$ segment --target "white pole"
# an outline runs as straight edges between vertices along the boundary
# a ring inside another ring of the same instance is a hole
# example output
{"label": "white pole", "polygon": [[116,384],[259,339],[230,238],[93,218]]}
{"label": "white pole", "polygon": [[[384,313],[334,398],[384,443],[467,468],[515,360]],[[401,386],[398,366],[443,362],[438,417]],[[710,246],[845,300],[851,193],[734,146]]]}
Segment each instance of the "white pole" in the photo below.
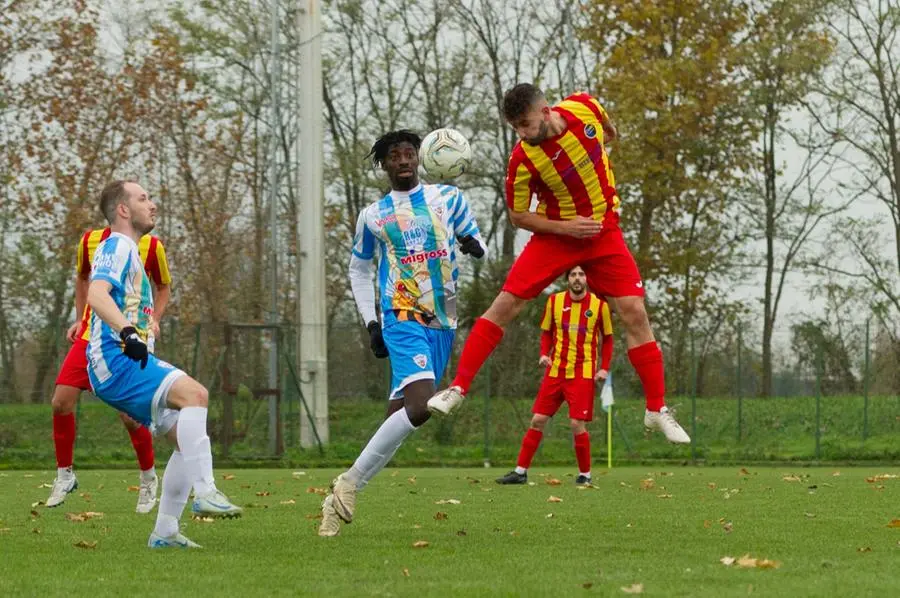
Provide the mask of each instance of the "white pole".
{"label": "white pole", "polygon": [[[268,198],[270,215],[269,234],[269,269],[270,305],[267,323],[274,325],[278,323],[278,278],[277,274],[278,254],[278,231],[277,226],[279,178],[278,159],[278,138],[281,129],[280,106],[280,31],[279,0],[271,0],[272,21],[271,28],[270,102],[271,102],[270,142],[268,155],[269,165],[269,179]],[[279,423],[277,415],[278,397],[270,395],[268,401],[268,416],[269,454],[277,454],[277,430]],[[274,330],[269,330],[270,339],[268,388],[273,389],[278,388],[279,376],[277,335]]]}
{"label": "white pole", "polygon": [[[299,15],[300,70],[298,82],[301,124],[299,176],[299,256],[298,265],[300,273],[298,311],[298,370],[304,395],[312,415],[318,435],[323,443],[328,443],[328,388],[324,250],[324,206],[322,168],[324,137],[322,117],[321,16],[318,0],[301,0]],[[315,435],[310,428],[306,412],[301,414],[301,446],[308,447],[315,445]]]}

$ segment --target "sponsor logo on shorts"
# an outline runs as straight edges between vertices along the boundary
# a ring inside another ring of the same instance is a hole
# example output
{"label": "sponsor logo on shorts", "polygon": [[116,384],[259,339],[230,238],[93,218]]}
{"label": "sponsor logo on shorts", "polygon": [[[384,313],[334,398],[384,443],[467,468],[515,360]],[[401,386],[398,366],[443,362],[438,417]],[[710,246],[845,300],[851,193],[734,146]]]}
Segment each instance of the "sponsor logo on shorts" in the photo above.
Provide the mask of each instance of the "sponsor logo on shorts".
{"label": "sponsor logo on shorts", "polygon": [[643,284],[642,281],[639,281],[635,283],[635,286],[638,288],[643,288]]}
{"label": "sponsor logo on shorts", "polygon": [[418,354],[413,357],[414,363],[419,367],[423,369],[427,366],[427,356],[423,354]]}
{"label": "sponsor logo on shorts", "polygon": [[438,249],[440,250],[424,251],[416,253],[411,251],[410,255],[402,257],[400,260],[401,264],[406,265],[414,263],[423,263],[423,262],[447,257],[448,253],[447,249]]}

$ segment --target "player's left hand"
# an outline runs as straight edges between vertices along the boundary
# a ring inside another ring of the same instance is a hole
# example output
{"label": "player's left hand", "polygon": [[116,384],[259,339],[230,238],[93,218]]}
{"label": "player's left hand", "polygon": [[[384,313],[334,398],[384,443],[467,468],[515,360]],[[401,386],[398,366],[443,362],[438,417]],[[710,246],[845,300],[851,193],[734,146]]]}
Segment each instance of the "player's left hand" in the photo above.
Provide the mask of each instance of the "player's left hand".
{"label": "player's left hand", "polygon": [[77,333],[81,322],[76,322],[71,325],[66,332],[66,336],[67,340],[71,343],[75,343]]}
{"label": "player's left hand", "polygon": [[601,369],[596,372],[594,379],[597,382],[606,380],[609,374],[608,370],[603,369]]}
{"label": "player's left hand", "polygon": [[383,338],[382,329],[380,323],[376,321],[372,321],[366,326],[370,336],[370,346],[376,358],[381,359],[385,358],[389,356],[389,352]]}
{"label": "player's left hand", "polygon": [[475,258],[480,258],[484,256],[484,249],[478,239],[471,235],[465,235],[457,239],[460,245],[460,250],[462,254],[470,255]]}
{"label": "player's left hand", "polygon": [[159,323],[155,320],[153,320],[151,324],[151,332],[154,338],[154,339],[158,340],[160,337],[160,328]]}
{"label": "player's left hand", "polygon": [[132,360],[141,362],[141,370],[145,369],[149,358],[149,351],[146,343],[142,340],[133,326],[127,326],[120,331],[120,337],[123,342],[123,353]]}

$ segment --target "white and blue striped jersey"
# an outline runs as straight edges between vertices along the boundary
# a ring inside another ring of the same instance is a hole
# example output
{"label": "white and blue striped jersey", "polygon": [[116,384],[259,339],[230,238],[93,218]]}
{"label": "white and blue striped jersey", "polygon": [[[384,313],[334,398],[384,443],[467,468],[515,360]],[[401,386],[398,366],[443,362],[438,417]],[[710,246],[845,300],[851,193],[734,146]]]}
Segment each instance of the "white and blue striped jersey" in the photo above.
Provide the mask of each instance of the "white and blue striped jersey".
{"label": "white and blue striped jersey", "polygon": [[457,322],[456,308],[458,269],[456,264],[459,237],[472,236],[484,247],[476,221],[461,191],[451,185],[419,185],[408,192],[392,190],[383,199],[366,207],[359,215],[350,264],[351,283],[358,307],[366,323],[375,319],[371,272],[377,262],[376,276],[384,327],[409,318],[410,314],[418,314],[416,320],[430,327],[455,329]]}
{"label": "white and blue striped jersey", "polygon": [[[149,351],[153,351],[154,340],[152,332],[153,312],[153,300],[151,283],[144,269],[137,244],[130,238],[119,233],[113,233],[96,248],[92,264],[90,279],[106,281],[112,286],[110,294],[117,306],[148,346]],[[98,316],[96,311],[92,311],[90,326],[90,338],[87,351],[89,366],[98,382],[104,383],[114,375],[117,362],[130,359],[124,355],[120,335]]]}

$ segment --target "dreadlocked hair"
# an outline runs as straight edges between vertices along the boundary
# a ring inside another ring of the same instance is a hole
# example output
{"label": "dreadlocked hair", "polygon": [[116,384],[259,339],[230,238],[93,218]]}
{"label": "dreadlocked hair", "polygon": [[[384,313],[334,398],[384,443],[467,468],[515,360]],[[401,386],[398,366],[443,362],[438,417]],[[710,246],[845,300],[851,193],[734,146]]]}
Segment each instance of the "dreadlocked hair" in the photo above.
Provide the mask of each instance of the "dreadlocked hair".
{"label": "dreadlocked hair", "polygon": [[409,130],[404,129],[386,133],[376,140],[366,158],[371,160],[375,167],[380,167],[383,165],[391,146],[404,142],[409,143],[418,151],[421,145],[421,138],[415,133]]}

